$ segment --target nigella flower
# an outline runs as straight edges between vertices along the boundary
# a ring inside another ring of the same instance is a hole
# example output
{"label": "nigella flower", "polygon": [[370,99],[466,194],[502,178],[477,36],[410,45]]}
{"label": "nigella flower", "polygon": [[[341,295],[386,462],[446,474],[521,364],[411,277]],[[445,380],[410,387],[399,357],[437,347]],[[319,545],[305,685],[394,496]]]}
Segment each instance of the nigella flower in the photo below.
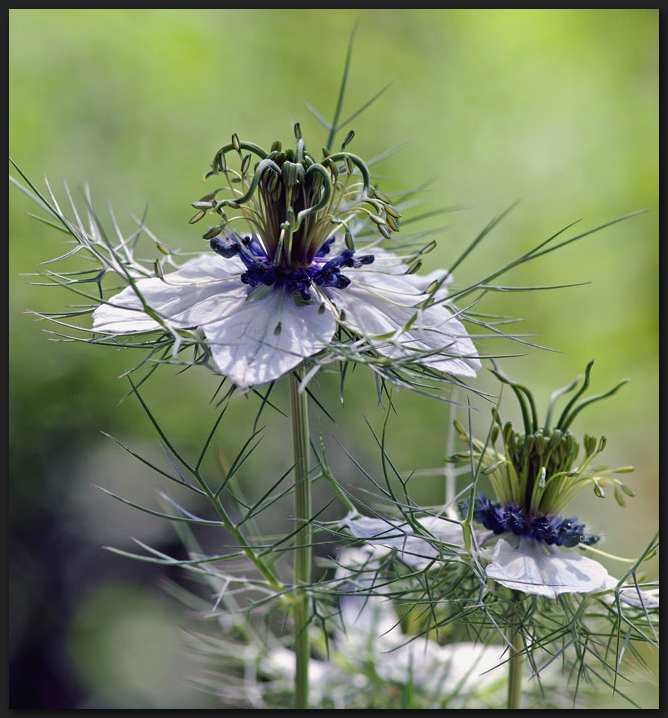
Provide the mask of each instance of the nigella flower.
{"label": "nigella flower", "polygon": [[[611,487],[620,505],[624,505],[624,495],[633,496],[634,492],[611,474],[632,471],[630,467],[610,471],[591,467],[591,462],[605,448],[606,440],[584,435],[584,456],[578,461],[580,448],[569,426],[585,406],[611,395],[626,382],[622,382],[606,393],[577,402],[589,386],[592,361],[587,367],[583,383],[551,428],[556,400],[579,385],[580,377],[552,395],[544,424],[539,428],[535,405],[531,392],[525,387],[511,381],[497,370],[496,376],[513,389],[519,401],[524,421],[524,432],[514,430],[511,422],[502,425],[498,412],[494,412],[495,425],[489,447],[471,439],[461,425],[456,425],[462,439],[469,443],[470,451],[455,455],[454,460],[474,457],[481,467],[481,472],[489,477],[497,498],[495,502],[479,492],[470,508],[467,501],[462,506],[463,512],[497,537],[486,572],[487,576],[511,589],[553,598],[562,593],[599,593],[615,588],[618,583],[600,563],[581,554],[600,540],[599,536],[589,532],[576,516],[562,517],[561,512],[574,496],[590,485],[601,499],[606,487]],[[624,602],[636,604],[639,600],[654,606],[655,598],[627,587],[619,593]],[[503,452],[496,451],[495,444],[500,435],[504,448]],[[563,549],[580,549],[574,553]]]}
{"label": "nigella flower", "polygon": [[[93,316],[93,330],[103,333],[124,334],[153,331],[167,327],[173,331],[196,329],[202,332],[217,370],[242,389],[274,380],[329,346],[339,329],[366,340],[369,348],[390,359],[416,362],[448,374],[474,378],[481,365],[477,353],[456,311],[444,302],[445,287],[450,278],[443,270],[422,278],[413,273],[421,263],[415,254],[409,262],[381,246],[398,228],[399,214],[390,201],[370,184],[369,170],[361,158],[345,150],[331,154],[324,150],[322,160],[316,161],[306,148],[296,124],[297,148],[284,151],[276,142],[269,153],[253,143],[240,141],[236,135],[216,153],[208,176],[224,175],[226,183],[194,203],[197,212],[190,222],[198,221],[211,212],[218,223],[203,235],[210,242],[210,251],[188,261],[172,273],[138,280],[97,308]],[[226,159],[231,152],[240,158],[240,171],[230,169]],[[372,240],[359,236],[370,227],[375,230]],[[217,199],[223,191],[232,194],[229,198]]]}
{"label": "nigella flower", "polygon": [[[503,680],[494,669],[502,659],[500,648],[466,642],[441,645],[428,638],[411,637],[403,633],[400,621],[390,596],[384,596],[377,573],[381,562],[382,549],[368,545],[360,549],[344,549],[339,557],[336,578],[343,582],[338,586],[343,634],[335,637],[339,650],[360,663],[371,664],[381,678],[389,682],[401,684],[412,682],[417,689],[425,693],[443,697],[451,694],[473,694],[492,690],[493,686]],[[426,521],[438,531],[441,527],[434,522]]]}
{"label": "nigella flower", "polygon": [[[401,562],[417,570],[432,570],[461,557],[466,545],[462,526],[470,520],[481,527],[475,531],[475,541],[486,564],[486,576],[497,583],[520,592],[553,598],[563,593],[611,594],[620,582],[610,575],[602,564],[585,555],[583,551],[595,552],[594,545],[601,539],[574,516],[563,516],[561,512],[574,496],[588,486],[592,486],[597,496],[603,497],[605,488],[612,487],[619,504],[624,505],[624,495],[633,496],[634,492],[612,474],[630,472],[630,466],[612,471],[591,467],[591,462],[603,449],[606,442],[584,435],[584,457],[577,462],[580,449],[569,427],[576,416],[588,404],[613,394],[624,382],[604,394],[577,402],[589,385],[592,362],[588,365],[583,384],[551,429],[555,400],[576,387],[580,378],[553,394],[543,427],[539,429],[533,397],[527,388],[512,382],[496,370],[497,377],[511,386],[519,400],[525,424],[524,433],[516,432],[510,422],[502,425],[498,412],[494,411],[495,424],[488,444],[471,438],[459,423],[454,422],[461,438],[469,444],[469,450],[455,454],[450,460],[475,462],[490,480],[496,496],[496,502],[479,492],[472,503],[462,502],[462,522],[436,515],[408,520],[364,517],[353,512],[339,522],[356,538],[371,546],[393,552]],[[625,585],[618,590],[619,598],[627,604],[649,608],[658,606],[658,596]],[[494,447],[500,435],[504,446],[504,453]]]}
{"label": "nigella flower", "polygon": [[[340,603],[340,621],[331,620],[327,662],[313,658],[310,664],[311,695],[315,706],[323,707],[323,700],[335,701],[340,696],[340,707],[351,707],[357,694],[364,695],[364,705],[369,704],[368,691],[378,689],[380,681],[387,683],[382,695],[390,695],[387,687],[411,685],[419,695],[419,704],[425,707],[437,707],[447,698],[449,707],[464,707],[475,697],[489,694],[504,685],[502,673],[494,669],[503,662],[502,647],[463,642],[457,642],[440,645],[435,640],[408,635],[403,632],[400,620],[391,598],[383,596],[376,577],[382,558],[380,547],[367,546],[357,549],[342,549],[336,561],[335,582]],[[272,650],[261,666],[272,676],[294,673],[294,654],[286,649]]]}

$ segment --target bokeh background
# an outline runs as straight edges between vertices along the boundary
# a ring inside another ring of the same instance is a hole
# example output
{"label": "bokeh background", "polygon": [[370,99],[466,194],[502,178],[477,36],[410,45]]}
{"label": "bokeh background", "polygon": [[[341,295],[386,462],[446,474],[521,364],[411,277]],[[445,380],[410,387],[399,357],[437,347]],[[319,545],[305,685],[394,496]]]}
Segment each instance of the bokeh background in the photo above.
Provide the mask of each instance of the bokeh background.
{"label": "bokeh background", "polygon": [[[200,226],[189,226],[190,204],[206,191],[201,178],[214,152],[234,133],[268,147],[275,138],[290,143],[292,122],[300,120],[308,146],[319,148],[327,135],[305,106],[306,99],[328,117],[333,113],[350,30],[359,21],[345,113],[351,113],[390,81],[386,94],[354,122],[354,151],[369,158],[406,141],[410,145],[382,164],[382,188],[413,187],[432,179],[426,209],[457,205],[460,209],[431,221],[440,243],[425,268],[447,267],[489,220],[517,200],[521,202],[456,273],[458,286],[473,282],[575,220],[586,230],[634,210],[648,211],[511,273],[502,281],[519,286],[590,281],[576,289],[488,296],[483,310],[526,319],[520,328],[554,351],[529,350],[502,363],[506,372],[534,387],[541,406],[595,357],[592,391],[604,391],[625,377],[633,380],[612,399],[592,407],[577,420],[575,430],[607,436],[606,464],[636,466],[628,481],[638,494],[623,510],[613,500],[581,495],[573,510],[606,535],[605,550],[630,557],[645,549],[658,524],[658,10],[131,10],[12,9],[9,14],[9,154],[33,180],[66,178],[78,194],[87,180],[99,209],[109,200],[126,230],[147,206],[149,227],[171,247],[194,252],[202,247]],[[62,236],[27,216],[31,203],[12,186],[9,193],[10,458],[9,521],[11,708],[215,708],[216,700],[189,687],[187,678],[197,669],[184,647],[183,630],[191,620],[183,607],[163,591],[162,580],[183,578],[103,551],[102,545],[131,549],[131,535],[170,553],[180,549],[172,529],[103,495],[93,483],[155,508],[160,480],[99,432],[111,433],[140,453],[165,462],[153,430],[134,400],[119,403],[128,387],[119,377],[139,356],[81,344],[53,343],[26,309],[53,311],[73,301],[67,293],[32,285],[24,274],[62,251]],[[166,367],[144,390],[148,402],[182,450],[196,452],[215,416],[209,401],[218,381],[204,370],[180,375]],[[401,469],[441,469],[449,422],[447,406],[401,393],[397,398],[399,415],[390,422],[390,451]],[[370,468],[379,460],[363,414],[377,427],[382,417],[370,373],[359,370],[351,380],[344,412],[339,408],[336,377],[322,377],[316,391],[337,416],[336,425],[313,411],[313,423]],[[289,423],[276,415],[267,418],[266,438],[240,480],[251,495],[289,466]],[[247,436],[257,404],[241,399],[218,442],[218,451],[232,456]],[[333,441],[331,459],[342,483],[371,488]],[[415,498],[433,504],[443,497],[443,479],[438,473],[415,480]],[[658,707],[657,681],[650,676],[631,689],[645,707]],[[486,429],[489,409],[474,396],[474,424]],[[290,504],[278,504],[271,529],[284,530]],[[486,344],[483,351],[518,353],[518,345]],[[497,387],[485,370],[476,386],[495,392]],[[503,414],[518,419],[514,404],[506,400]],[[658,562],[648,562],[646,576],[657,578]],[[621,704],[602,696],[595,707]],[[277,389],[277,401],[285,408],[288,396]]]}

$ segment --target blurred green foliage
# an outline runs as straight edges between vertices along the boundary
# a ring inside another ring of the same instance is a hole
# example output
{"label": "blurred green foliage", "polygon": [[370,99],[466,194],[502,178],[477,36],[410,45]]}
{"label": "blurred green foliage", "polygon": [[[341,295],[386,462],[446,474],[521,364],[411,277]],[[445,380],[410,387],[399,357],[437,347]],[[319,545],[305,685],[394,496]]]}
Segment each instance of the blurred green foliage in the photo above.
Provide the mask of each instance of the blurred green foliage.
{"label": "blurred green foliage", "polygon": [[[355,123],[354,152],[370,158],[406,141],[409,145],[377,167],[383,191],[431,183],[427,209],[458,205],[466,207],[448,215],[426,270],[450,264],[489,220],[519,198],[521,203],[455,274],[458,286],[473,282],[580,217],[583,231],[634,210],[648,211],[508,275],[503,283],[526,286],[586,281],[593,284],[564,290],[494,295],[480,309],[527,319],[520,328],[554,351],[531,350],[504,363],[505,372],[533,386],[544,407],[552,390],[567,383],[594,357],[593,391],[604,391],[626,376],[633,382],[612,399],[590,408],[574,429],[608,437],[607,463],[638,467],[629,482],[640,494],[623,510],[611,500],[582,499],[576,511],[606,536],[606,551],[631,556],[645,547],[658,521],[658,10],[357,10],[12,9],[9,14],[9,143],[11,156],[36,183],[44,173],[56,185],[61,174],[78,193],[87,181],[100,213],[109,199],[126,230],[147,206],[149,228],[169,246],[195,252],[204,247],[199,227],[188,226],[192,202],[205,192],[201,177],[215,151],[234,133],[268,147],[275,138],[290,142],[292,122],[300,120],[307,144],[319,149],[327,135],[305,106],[306,99],[327,117],[333,113],[349,32],[359,22],[345,112],[351,113],[389,82],[394,84]],[[24,274],[62,251],[61,236],[22,213],[35,210],[13,186],[9,196],[11,546],[18,606],[11,654],[20,661],[50,636],[49,590],[58,590],[67,609],[60,626],[80,656],[101,649],[107,633],[81,629],[93,609],[82,597],[101,590],[96,607],[110,600],[106,583],[120,572],[140,573],[100,550],[94,524],[110,528],[103,541],[124,546],[132,530],[140,538],[151,532],[143,516],[114,532],[117,516],[130,510],[110,500],[80,501],[102,473],[110,490],[119,490],[104,430],[131,444],[156,444],[150,425],[133,400],[117,405],[128,386],[116,378],[140,357],[78,344],[52,344],[26,309],[53,311],[73,301],[65,292],[32,286]],[[210,400],[218,379],[194,370],[178,377],[166,369],[145,389],[148,401],[180,445],[197,449],[214,418]],[[391,453],[402,468],[442,467],[448,412],[440,403],[402,394],[390,429]],[[319,380],[318,392],[340,417],[335,427],[318,414],[314,420],[362,461],[378,461],[362,412],[374,423],[382,416],[371,377],[357,371],[341,413],[336,378]],[[271,417],[266,439],[245,478],[249,492],[276,477],[276,456],[288,467],[288,422]],[[220,451],[233,455],[248,434],[257,405],[237,399],[235,419],[220,438]],[[78,667],[70,669],[82,705],[105,693],[100,677]],[[436,503],[444,495],[440,477],[415,485],[415,498]],[[345,456],[335,456],[341,480],[364,484]],[[132,684],[110,686],[120,705],[134,700]],[[133,469],[123,462],[124,494],[133,497]],[[115,587],[115,601],[133,603],[134,590]],[[483,350],[518,353],[518,345],[486,344]],[[488,425],[487,407],[474,399],[481,427]],[[485,374],[476,386],[497,392],[496,384]],[[516,406],[506,401],[505,414],[517,418]]]}

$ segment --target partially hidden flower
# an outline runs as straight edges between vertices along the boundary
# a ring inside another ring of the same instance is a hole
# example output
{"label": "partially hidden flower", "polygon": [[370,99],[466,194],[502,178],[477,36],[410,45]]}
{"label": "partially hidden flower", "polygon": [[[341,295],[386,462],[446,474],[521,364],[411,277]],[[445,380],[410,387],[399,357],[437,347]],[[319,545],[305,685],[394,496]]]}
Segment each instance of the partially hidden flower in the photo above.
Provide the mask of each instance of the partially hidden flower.
{"label": "partially hidden flower", "polygon": [[[347,694],[340,707],[346,707],[353,693],[363,693],[378,687],[379,679],[391,685],[410,686],[419,693],[420,706],[434,707],[447,695],[449,707],[462,707],[475,696],[488,693],[504,683],[504,673],[492,670],[503,663],[503,647],[482,645],[467,641],[440,645],[432,639],[405,634],[391,598],[381,595],[375,585],[375,574],[381,562],[383,552],[382,547],[368,545],[361,548],[342,549],[337,559],[336,579],[340,604],[340,622],[332,622],[327,661],[312,658],[309,671],[312,701],[318,706],[326,699],[334,700],[339,692]],[[270,673],[288,672],[292,678],[295,662],[293,651],[282,649],[270,654],[262,665]],[[370,703],[367,695],[364,703]]]}
{"label": "partially hidden flower", "polygon": [[[224,176],[224,184],[194,203],[197,212],[191,223],[213,213],[218,223],[204,234],[212,250],[188,261],[172,273],[137,280],[98,307],[93,314],[93,330],[106,334],[128,334],[153,331],[167,327],[173,330],[201,330],[217,370],[243,389],[277,379],[332,344],[339,330],[366,341],[370,349],[391,360],[417,363],[449,374],[473,378],[482,365],[456,310],[447,304],[447,285],[452,279],[443,269],[422,277],[414,273],[420,267],[420,250],[406,259],[381,246],[397,231],[400,214],[386,197],[371,185],[368,168],[361,158],[345,150],[330,154],[325,149],[319,162],[310,155],[296,125],[297,148],[283,151],[279,142],[268,152],[253,143],[240,141],[236,135],[216,153],[208,176]],[[227,155],[239,156],[240,170],[229,168]],[[218,199],[226,191],[230,197]]]}
{"label": "partially hidden flower", "polygon": [[[612,471],[591,467],[592,460],[605,448],[606,442],[585,434],[583,457],[578,461],[580,448],[570,429],[571,422],[584,407],[615,392],[625,381],[607,393],[579,401],[589,385],[592,361],[587,367],[583,383],[551,428],[556,400],[577,386],[582,377],[552,395],[544,425],[539,428],[533,397],[527,388],[511,381],[496,370],[496,375],[514,390],[520,403],[525,424],[523,432],[515,431],[511,423],[502,424],[498,412],[494,411],[495,424],[487,444],[470,437],[460,423],[454,422],[461,438],[468,443],[469,449],[456,454],[448,460],[475,462],[489,479],[496,495],[496,502],[479,492],[470,508],[468,500],[461,503],[462,515],[481,527],[476,533],[476,540],[488,562],[485,569],[487,578],[516,591],[552,598],[564,593],[610,593],[615,589],[620,599],[630,605],[652,608],[658,606],[658,596],[633,586],[619,586],[620,581],[610,575],[603,565],[582,553],[598,542],[601,537],[591,533],[575,516],[563,517],[560,513],[571,499],[586,487],[593,487],[597,496],[604,497],[604,490],[611,487],[620,505],[624,505],[624,496],[633,496],[634,492],[613,475],[631,471],[630,466]],[[461,523],[438,516],[429,516],[408,521],[391,518],[373,518],[350,514],[341,522],[353,535],[369,544],[393,551],[401,561],[417,569],[429,569],[453,558],[453,552],[461,551],[465,543]],[[496,450],[496,441],[501,436],[504,451]]]}
{"label": "partially hidden flower", "polygon": [[[344,549],[338,560],[337,580],[347,580],[340,588],[340,603],[343,632],[334,636],[338,649],[345,654],[371,663],[382,678],[390,682],[406,684],[412,682],[417,689],[443,696],[451,694],[486,691],[504,678],[492,670],[502,662],[502,648],[498,646],[486,646],[469,642],[458,642],[442,645],[428,638],[411,636],[404,633],[391,598],[379,595],[375,586],[375,576],[382,554],[378,547],[365,546],[361,549]],[[445,526],[434,524],[435,530],[444,529],[444,536],[451,537]]]}

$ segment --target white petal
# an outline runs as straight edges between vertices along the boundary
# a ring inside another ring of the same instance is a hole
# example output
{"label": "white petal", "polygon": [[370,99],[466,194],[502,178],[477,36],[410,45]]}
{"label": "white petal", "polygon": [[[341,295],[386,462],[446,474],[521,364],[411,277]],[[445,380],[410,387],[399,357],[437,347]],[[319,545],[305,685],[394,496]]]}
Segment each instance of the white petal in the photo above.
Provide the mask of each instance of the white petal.
{"label": "white petal", "polygon": [[335,576],[339,582],[341,619],[343,624],[343,631],[336,636],[338,648],[350,656],[354,656],[359,660],[365,660],[383,652],[392,650],[406,639],[397,627],[397,615],[391,600],[380,595],[384,589],[383,581],[375,576],[384,552],[381,547],[366,545],[361,548],[347,548],[341,551]]}
{"label": "white petal", "polygon": [[[371,338],[379,353],[394,359],[403,359],[414,356],[416,361],[441,371],[467,377],[475,377],[481,366],[476,350],[461,322],[442,304],[432,305],[425,310],[417,309],[416,305],[428,297],[415,285],[412,275],[387,275],[365,271],[350,272],[351,285],[342,290],[327,288],[327,293],[337,306],[345,312],[345,323],[358,333]],[[415,318],[409,331],[403,330]],[[440,354],[419,355],[426,351]]]}
{"label": "white petal", "polygon": [[[376,272],[384,274],[405,275],[407,280],[419,291],[424,293],[429,286],[435,281],[441,282],[439,288],[432,296],[438,300],[447,298],[448,292],[447,288],[453,281],[452,274],[447,270],[439,268],[425,275],[406,275],[408,265],[403,257],[397,255],[390,251],[374,247],[367,251],[374,256],[374,262],[363,271],[372,274]],[[367,250],[362,248],[357,251],[358,256],[365,255]],[[343,242],[339,252],[346,248]]]}
{"label": "white petal", "polygon": [[635,607],[651,609],[650,608],[659,608],[659,598],[658,594],[651,593],[644,591],[639,592],[634,586],[620,589],[620,600]]}
{"label": "white petal", "polygon": [[329,310],[321,311],[318,304],[297,306],[291,296],[282,291],[271,291],[264,299],[248,300],[223,320],[206,324],[202,326],[216,365],[221,373],[229,377],[234,384],[243,388],[264,383],[278,378],[291,370],[305,358],[317,353],[331,341],[337,324]]}
{"label": "white petal", "polygon": [[[415,314],[414,307],[396,306],[362,288],[352,284],[343,290],[328,288],[324,290],[337,307],[345,313],[343,323],[354,331],[363,336],[371,338],[395,333],[402,326]],[[384,343],[380,340],[374,344]]]}
{"label": "white petal", "polygon": [[164,276],[172,284],[184,284],[197,283],[225,279],[245,271],[245,266],[237,256],[227,259],[213,252],[201,254],[186,262],[173,272]]}
{"label": "white petal", "polygon": [[[619,597],[622,602],[635,607],[651,609],[659,607],[659,600],[658,589],[653,589],[651,593],[646,591],[639,590],[634,586],[626,586],[620,588],[619,593]],[[618,583],[617,579],[610,577],[606,585],[607,588],[614,591],[603,597],[609,602],[612,603],[616,602],[616,597],[614,592]]]}
{"label": "white petal", "polygon": [[[355,537],[363,539],[372,544],[381,546],[389,550],[397,550],[402,561],[409,565],[424,567],[440,556],[438,549],[426,538],[421,537],[415,534],[411,526],[406,522],[387,519],[376,519],[368,517],[357,517],[349,516],[344,519],[343,523]],[[464,544],[462,530],[459,524],[436,517],[426,517],[417,521],[441,543],[452,544],[460,546]]]}
{"label": "white petal", "polygon": [[407,644],[408,637],[403,636],[404,644],[390,653],[379,655],[375,665],[378,673],[384,680],[400,683],[407,683],[411,681],[422,691],[443,696],[451,694],[476,693],[489,689],[496,683],[504,679],[502,667],[499,671],[492,671],[503,662],[502,648],[495,646],[487,647],[470,643],[458,643],[441,646],[429,639],[417,639]]}
{"label": "white petal", "polygon": [[[402,302],[402,297],[418,297],[412,305],[431,296],[439,301],[446,298],[448,293],[447,288],[453,281],[452,275],[446,269],[437,269],[425,275],[411,274],[406,274],[407,266],[403,260],[389,251],[371,249],[376,261],[359,269],[344,270],[345,274],[358,286],[367,287],[390,293],[388,297],[394,301]],[[428,295],[425,290],[435,281],[442,282],[434,294]]]}
{"label": "white petal", "polygon": [[427,294],[417,286],[410,275],[384,272],[374,268],[373,264],[371,269],[366,268],[356,270],[352,269],[344,272],[352,282],[345,290],[338,290],[347,293],[354,287],[362,290],[375,297],[400,306],[413,307],[428,298]]}
{"label": "white petal", "polygon": [[397,627],[398,619],[391,600],[380,596],[365,594],[363,590],[359,594],[343,595],[340,600],[341,616],[346,634],[337,641],[339,649],[344,649],[348,655],[362,658],[364,653],[371,648],[373,652],[378,654],[391,650],[402,643],[405,639]]}
{"label": "white petal", "polygon": [[[240,270],[238,263],[211,253],[200,256],[186,263],[176,271],[166,275],[164,279],[156,278],[141,279],[136,282],[137,288],[148,306],[178,328],[194,327],[222,317],[245,299],[247,290],[236,278]],[[130,286],[96,309],[93,315],[93,330],[116,333],[128,333],[158,329],[160,324],[144,313],[141,302],[134,288]]]}
{"label": "white petal", "polygon": [[554,598],[561,593],[591,593],[605,590],[609,585],[610,576],[605,568],[599,563],[582,555],[549,548],[531,540],[521,540],[519,548],[515,548],[505,540],[500,539],[494,549],[492,559],[486,570],[487,576],[506,587],[526,593]]}
{"label": "white petal", "polygon": [[438,539],[441,543],[452,544],[458,546],[464,546],[464,540],[462,527],[459,523],[435,516],[430,516],[418,519],[418,523],[424,527],[427,531]]}
{"label": "white petal", "polygon": [[418,317],[409,330],[399,335],[397,341],[400,345],[390,346],[386,353],[389,357],[400,358],[409,355],[408,350],[420,352],[438,350],[438,354],[431,354],[419,359],[420,363],[444,372],[472,378],[476,376],[482,365],[478,357],[476,349],[461,322],[451,314],[448,308],[443,305],[434,305],[419,311]]}

